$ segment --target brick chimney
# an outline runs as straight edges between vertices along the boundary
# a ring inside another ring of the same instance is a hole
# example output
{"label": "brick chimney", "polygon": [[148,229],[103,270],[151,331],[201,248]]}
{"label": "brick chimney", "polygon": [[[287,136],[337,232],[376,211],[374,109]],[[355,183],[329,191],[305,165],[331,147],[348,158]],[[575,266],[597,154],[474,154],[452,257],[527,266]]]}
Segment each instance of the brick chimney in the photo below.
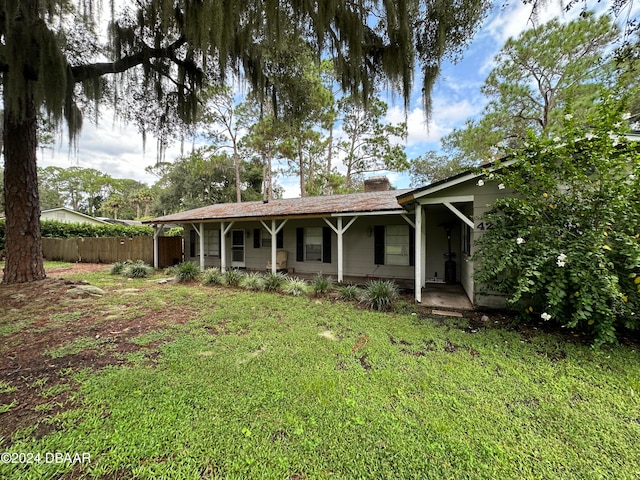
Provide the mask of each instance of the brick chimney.
{"label": "brick chimney", "polygon": [[365,193],[368,192],[373,192],[386,191],[390,190],[390,182],[388,178],[384,176],[378,177],[372,177],[364,180],[364,189]]}

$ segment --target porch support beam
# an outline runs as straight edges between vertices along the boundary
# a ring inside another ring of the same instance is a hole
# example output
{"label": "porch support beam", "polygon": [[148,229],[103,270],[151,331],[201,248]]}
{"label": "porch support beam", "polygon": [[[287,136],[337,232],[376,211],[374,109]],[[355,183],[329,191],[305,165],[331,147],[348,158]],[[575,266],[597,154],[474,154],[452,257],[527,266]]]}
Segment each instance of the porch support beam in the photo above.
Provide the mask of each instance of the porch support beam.
{"label": "porch support beam", "polygon": [[226,236],[235,222],[231,221],[227,226],[224,221],[220,223],[221,238],[220,236],[220,270],[224,273],[226,270]]}
{"label": "porch support beam", "polygon": [[450,203],[446,201],[442,203],[453,213],[461,220],[465,223],[472,229],[474,229],[474,222],[461,212],[454,206]]}
{"label": "porch support beam", "polygon": [[159,268],[159,237],[164,229],[164,223],[159,225],[154,225],[153,227],[154,231],[153,236],[153,245],[154,255],[153,259],[154,263],[154,268],[157,269]]}
{"label": "porch support beam", "polygon": [[358,217],[353,217],[344,227],[343,222],[343,217],[339,216],[337,219],[337,226],[335,226],[326,218],[324,218],[325,223],[337,234],[338,256],[338,282],[342,283],[344,279],[343,259],[344,255],[343,238],[344,233],[351,227]]}
{"label": "porch support beam", "polygon": [[411,227],[415,229],[416,227],[416,225],[406,214],[402,214],[402,216],[405,220]]}
{"label": "porch support beam", "polygon": [[414,275],[415,283],[415,301],[420,304],[422,300],[422,286],[423,268],[422,253],[423,249],[422,242],[423,235],[422,234],[422,205],[418,203],[415,209],[415,224],[414,228],[415,242],[415,271]]}
{"label": "porch support beam", "polygon": [[192,227],[196,232],[199,237],[199,264],[202,271],[205,267],[204,262],[204,223],[200,222],[199,227],[194,223],[192,223]]}
{"label": "porch support beam", "polygon": [[279,233],[287,222],[287,219],[283,220],[279,226],[276,225],[276,220],[272,219],[270,228],[262,219],[260,222],[271,236],[271,271],[275,274],[277,270],[277,233]]}

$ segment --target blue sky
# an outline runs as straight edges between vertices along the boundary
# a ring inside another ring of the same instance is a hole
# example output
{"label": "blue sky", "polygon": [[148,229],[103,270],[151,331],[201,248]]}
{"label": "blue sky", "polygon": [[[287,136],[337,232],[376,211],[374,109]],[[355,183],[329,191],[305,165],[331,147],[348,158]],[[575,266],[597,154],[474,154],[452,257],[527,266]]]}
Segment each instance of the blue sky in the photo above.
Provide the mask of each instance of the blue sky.
{"label": "blue sky", "polygon": [[[517,36],[532,25],[530,21],[531,6],[517,0],[505,6],[496,7],[487,18],[461,60],[457,64],[445,63],[433,93],[433,113],[431,123],[427,126],[418,87],[413,95],[407,117],[409,135],[406,144],[407,155],[411,160],[429,150],[439,150],[440,138],[463,124],[467,119],[478,117],[487,100],[479,93],[484,80],[493,67],[493,59],[508,38]],[[62,167],[76,166],[98,169],[116,178],[131,178],[150,184],[156,179],[144,171],[146,167],[155,163],[157,155],[155,141],[149,138],[144,150],[141,136],[134,127],[113,122],[106,112],[99,126],[85,125],[78,142],[78,149],[70,154],[67,141],[63,137],[56,148],[39,152],[39,167],[54,165]],[[568,21],[578,16],[581,4],[568,13],[563,13],[561,2],[550,0],[539,13],[537,21],[543,23],[555,17]],[[394,123],[403,121],[405,117],[401,97],[396,95],[383,98],[389,105],[387,120]],[[299,196],[298,182],[296,178],[278,178],[278,182],[285,188],[285,198]],[[409,176],[393,173],[387,173],[393,185],[398,188],[406,188],[409,184]],[[168,162],[180,155],[180,145],[173,145],[165,154]],[[608,0],[588,6],[599,11],[606,10],[610,4]],[[416,78],[415,85],[420,85],[420,80]]]}

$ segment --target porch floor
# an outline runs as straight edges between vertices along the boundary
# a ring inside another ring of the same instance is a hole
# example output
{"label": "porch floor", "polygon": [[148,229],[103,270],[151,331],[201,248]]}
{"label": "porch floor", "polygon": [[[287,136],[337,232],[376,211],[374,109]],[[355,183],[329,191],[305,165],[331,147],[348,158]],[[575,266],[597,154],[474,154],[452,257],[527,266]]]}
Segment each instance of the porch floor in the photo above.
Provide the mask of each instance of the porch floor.
{"label": "porch floor", "polygon": [[473,306],[471,302],[460,284],[451,285],[445,284],[427,284],[422,291],[422,300],[421,305],[425,307],[450,309],[469,310],[473,310]]}

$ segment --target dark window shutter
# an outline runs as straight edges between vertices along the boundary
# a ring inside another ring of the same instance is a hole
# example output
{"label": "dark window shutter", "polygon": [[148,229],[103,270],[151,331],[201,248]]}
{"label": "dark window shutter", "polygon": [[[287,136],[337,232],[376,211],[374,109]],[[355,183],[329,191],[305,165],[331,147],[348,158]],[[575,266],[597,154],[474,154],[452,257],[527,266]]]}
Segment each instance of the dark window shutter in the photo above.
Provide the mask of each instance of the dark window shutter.
{"label": "dark window shutter", "polygon": [[196,231],[194,230],[190,230],[190,257],[195,257],[196,255]]}
{"label": "dark window shutter", "polygon": [[331,234],[331,227],[323,227],[323,244],[322,248],[323,254],[323,263],[332,263],[331,239],[332,235]]}
{"label": "dark window shutter", "polygon": [[410,226],[409,227],[409,265],[414,267],[415,263],[415,228]]}
{"label": "dark window shutter", "polygon": [[304,229],[299,226],[296,230],[296,261],[300,262],[304,262]]}
{"label": "dark window shutter", "polygon": [[218,257],[221,258],[222,238],[222,229],[221,229],[219,230],[218,231],[218,253]]}
{"label": "dark window shutter", "polygon": [[385,226],[374,226],[374,264],[379,265],[384,265],[385,251]]}
{"label": "dark window shutter", "polygon": [[261,246],[261,229],[254,229],[253,232],[253,247],[256,248],[260,248]]}
{"label": "dark window shutter", "polygon": [[284,247],[284,240],[283,229],[280,229],[276,235],[276,248],[281,249],[285,248]]}

